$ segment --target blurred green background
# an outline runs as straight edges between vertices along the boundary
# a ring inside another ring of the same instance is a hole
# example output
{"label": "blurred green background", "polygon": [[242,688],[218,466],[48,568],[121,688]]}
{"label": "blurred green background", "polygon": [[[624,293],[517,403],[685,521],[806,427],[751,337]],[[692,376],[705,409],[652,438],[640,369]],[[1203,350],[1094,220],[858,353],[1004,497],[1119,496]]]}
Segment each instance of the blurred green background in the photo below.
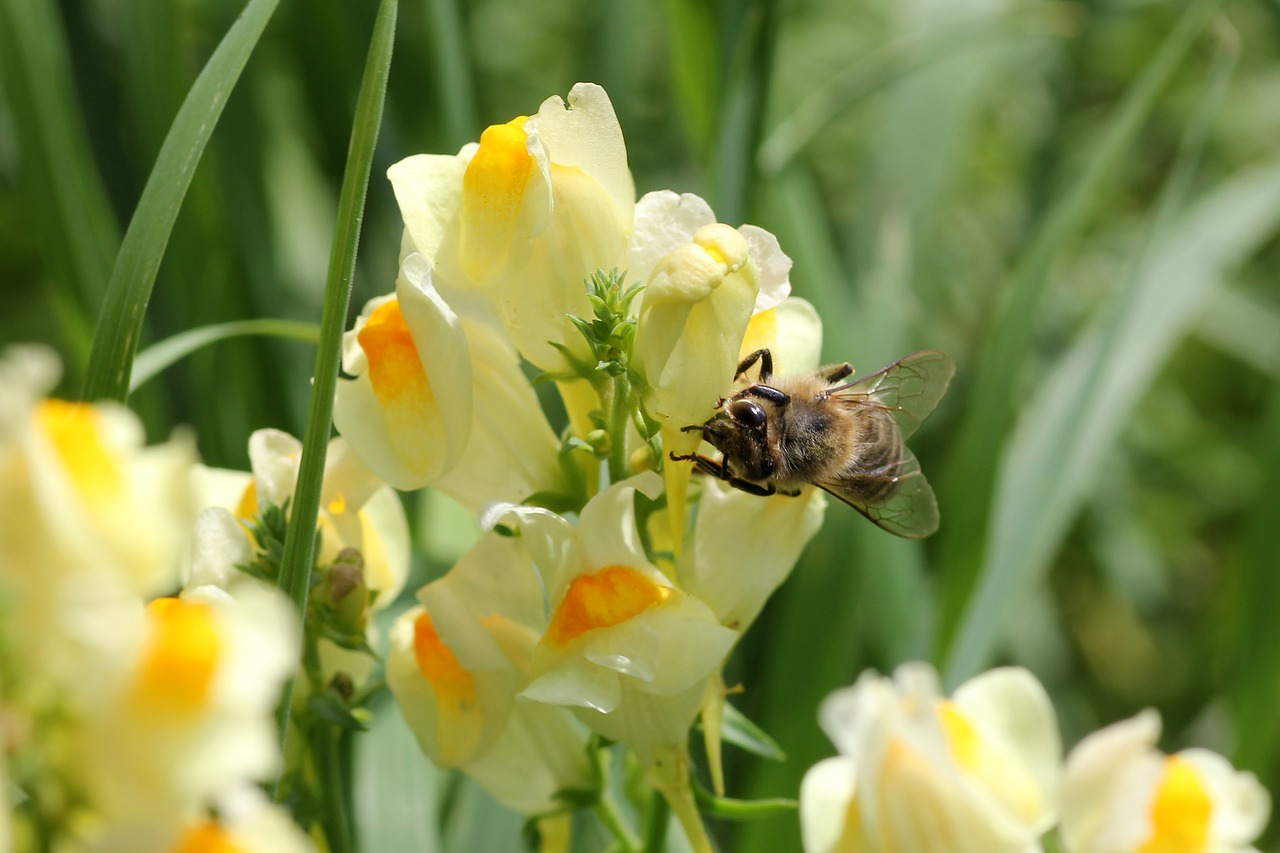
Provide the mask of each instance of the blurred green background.
{"label": "blurred green background", "polygon": [[[932,0],[675,0],[644,2],[401,0],[396,49],[368,201],[352,310],[393,287],[400,225],[384,169],[412,152],[446,153],[583,79],[605,85],[619,115],[639,193],[663,187],[706,196],[726,223],[753,222],[774,231],[794,261],[793,291],[816,304],[826,323],[825,356],[870,371],[923,346],[949,349],[960,368],[949,396],[912,443],[942,504],[943,532],[923,544],[893,539],[838,505],[792,577],[747,636],[726,677],[745,686],[735,702],[790,753],[785,765],[729,754],[731,796],[794,796],[805,768],[832,750],[814,719],[820,698],[866,669],[924,657],[938,664],[949,687],[998,662],[1029,665],[1051,691],[1068,747],[1092,729],[1153,705],[1164,714],[1166,748],[1200,745],[1219,750],[1277,790],[1280,747],[1280,240],[1280,2],[1212,2]],[[75,396],[119,242],[177,106],[242,5],[238,0],[0,0],[0,342],[48,341],[67,361],[62,393]],[[211,322],[270,317],[318,323],[338,190],[375,3],[283,1],[230,98],[197,171],[164,257],[147,317],[145,345]],[[188,423],[208,464],[245,468],[248,432],[268,425],[301,434],[315,349],[307,343],[240,337],[200,350],[131,397],[155,440]],[[368,849],[512,849],[520,826],[474,789],[429,770],[390,713],[366,741],[359,794]],[[467,541],[448,506],[410,495],[421,578],[440,574]],[[727,850],[798,850],[794,818],[714,828]]]}

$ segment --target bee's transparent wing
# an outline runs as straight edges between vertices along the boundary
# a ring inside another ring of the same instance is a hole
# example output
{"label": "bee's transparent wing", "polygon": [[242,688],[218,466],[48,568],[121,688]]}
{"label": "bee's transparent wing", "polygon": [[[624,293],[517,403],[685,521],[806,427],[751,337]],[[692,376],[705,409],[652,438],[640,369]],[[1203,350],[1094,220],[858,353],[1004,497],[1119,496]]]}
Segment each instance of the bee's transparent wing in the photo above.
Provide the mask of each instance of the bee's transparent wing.
{"label": "bee's transparent wing", "polygon": [[872,402],[892,413],[904,439],[910,436],[934,409],[946,391],[955,371],[954,361],[950,355],[940,350],[924,350],[900,359],[874,374],[827,390],[832,396],[858,403]]}
{"label": "bee's transparent wing", "polygon": [[879,527],[902,537],[915,539],[927,537],[935,532],[939,525],[939,514],[935,496],[914,455],[904,447],[898,461],[876,471],[830,481],[818,482],[818,486],[853,507]]}

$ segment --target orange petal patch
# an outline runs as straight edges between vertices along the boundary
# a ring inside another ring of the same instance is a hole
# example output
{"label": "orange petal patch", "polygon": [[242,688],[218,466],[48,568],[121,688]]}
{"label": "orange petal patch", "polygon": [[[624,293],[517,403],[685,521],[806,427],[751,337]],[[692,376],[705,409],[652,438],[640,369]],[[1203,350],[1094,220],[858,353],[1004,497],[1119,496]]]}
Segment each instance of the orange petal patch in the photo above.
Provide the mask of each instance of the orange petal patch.
{"label": "orange petal patch", "polygon": [[358,340],[368,359],[370,380],[376,397],[392,418],[401,414],[412,417],[412,412],[422,411],[435,401],[429,379],[422,365],[417,348],[397,300],[390,300],[376,308],[358,335]]}
{"label": "orange petal patch", "polygon": [[545,637],[554,645],[562,647],[592,630],[615,626],[661,604],[671,596],[670,589],[660,585],[634,569],[624,566],[610,566],[597,573],[580,575],[573,580],[552,619]]}
{"label": "orange petal patch", "polygon": [[244,848],[234,842],[227,831],[212,821],[206,821],[185,832],[173,853],[245,853]]}
{"label": "orange petal patch", "polygon": [[415,621],[414,651],[419,671],[434,690],[439,704],[443,707],[448,707],[463,711],[475,706],[476,694],[473,675],[463,668],[452,651],[440,638],[428,613],[424,611]]}

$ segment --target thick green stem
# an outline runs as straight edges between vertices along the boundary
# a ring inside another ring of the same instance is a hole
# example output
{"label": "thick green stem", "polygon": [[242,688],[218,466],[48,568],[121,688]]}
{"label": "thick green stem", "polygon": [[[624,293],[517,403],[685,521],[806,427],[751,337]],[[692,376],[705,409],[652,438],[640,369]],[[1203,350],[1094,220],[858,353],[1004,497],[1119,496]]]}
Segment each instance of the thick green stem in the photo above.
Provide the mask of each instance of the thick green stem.
{"label": "thick green stem", "polygon": [[608,466],[611,483],[616,483],[626,478],[629,472],[626,448],[627,427],[633,410],[631,385],[624,371],[614,378],[612,393],[611,409],[608,428],[611,444],[608,456]]}
{"label": "thick green stem", "polygon": [[645,825],[645,838],[642,853],[661,853],[665,848],[670,815],[670,809],[664,796],[659,792],[654,790],[651,797]]}

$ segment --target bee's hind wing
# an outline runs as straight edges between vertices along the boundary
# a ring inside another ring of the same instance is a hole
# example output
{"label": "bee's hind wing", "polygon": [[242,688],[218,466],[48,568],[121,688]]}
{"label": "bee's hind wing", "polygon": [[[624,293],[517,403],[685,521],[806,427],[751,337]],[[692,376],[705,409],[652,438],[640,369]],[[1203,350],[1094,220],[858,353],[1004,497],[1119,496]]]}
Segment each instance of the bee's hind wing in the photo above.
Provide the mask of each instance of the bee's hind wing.
{"label": "bee's hind wing", "polygon": [[936,531],[939,525],[939,513],[935,496],[914,455],[903,447],[901,459],[884,469],[817,483],[819,487],[856,509],[872,522],[883,529],[902,537],[916,539],[927,537]]}

